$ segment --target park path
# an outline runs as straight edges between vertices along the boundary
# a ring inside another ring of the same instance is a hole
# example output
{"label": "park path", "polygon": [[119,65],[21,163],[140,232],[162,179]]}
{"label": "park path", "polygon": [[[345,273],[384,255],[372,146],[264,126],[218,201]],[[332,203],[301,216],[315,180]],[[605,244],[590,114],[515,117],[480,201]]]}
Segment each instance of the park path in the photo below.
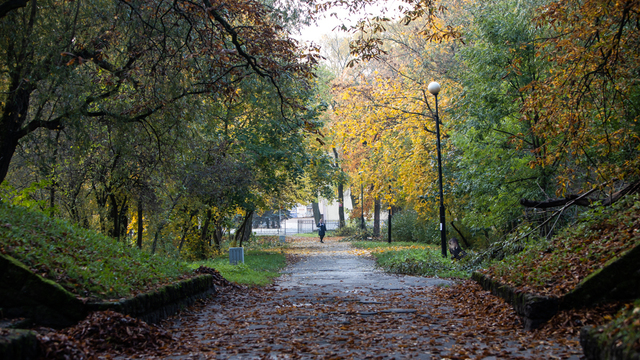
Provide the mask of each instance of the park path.
{"label": "park path", "polygon": [[288,267],[274,285],[263,289],[224,290],[216,297],[201,303],[164,322],[163,327],[173,333],[178,341],[158,357],[170,359],[452,359],[580,359],[580,347],[575,339],[539,339],[518,329],[513,323],[517,321],[514,314],[503,315],[507,310],[494,310],[496,301],[484,303],[484,294],[444,300],[442,294],[446,290],[437,285],[452,285],[448,280],[389,275],[375,269],[373,260],[359,255],[348,243],[328,238],[323,245],[315,239],[297,238],[288,250],[301,258]]}

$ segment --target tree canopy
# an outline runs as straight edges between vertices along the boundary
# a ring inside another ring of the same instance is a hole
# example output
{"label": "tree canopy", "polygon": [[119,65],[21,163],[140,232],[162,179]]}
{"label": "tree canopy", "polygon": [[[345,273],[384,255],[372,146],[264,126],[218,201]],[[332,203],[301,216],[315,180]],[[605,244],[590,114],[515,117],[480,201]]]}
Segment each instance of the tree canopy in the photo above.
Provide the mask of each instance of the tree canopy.
{"label": "tree canopy", "polygon": [[[527,210],[520,205],[565,197],[574,198],[590,190],[588,205],[599,199],[613,200],[609,195],[623,189],[627,192],[637,188],[639,152],[637,110],[638,3],[634,1],[613,2],[603,1],[564,2],[495,0],[490,2],[480,1],[403,2],[399,19],[382,16],[358,23],[350,38],[351,66],[341,70],[344,54],[330,56],[334,69],[341,69],[334,84],[334,110],[332,130],[336,132],[335,145],[343,151],[354,189],[363,181],[372,185],[371,196],[386,196],[389,203],[417,210],[425,221],[437,222],[434,116],[434,99],[426,90],[431,80],[442,83],[439,107],[442,125],[446,216],[473,234],[503,234],[522,221],[529,221]],[[389,195],[384,195],[389,184],[393,184]]]}
{"label": "tree canopy", "polygon": [[[133,232],[146,235],[155,251],[163,246],[178,248],[202,222],[220,228],[239,214],[243,216],[278,203],[284,206],[309,198],[310,193],[303,185],[325,193],[333,180],[331,159],[312,143],[319,134],[319,116],[325,106],[318,94],[314,72],[319,56],[315,49],[308,49],[289,36],[295,24],[307,20],[302,7],[286,7],[286,3],[245,0],[229,2],[204,1],[200,3],[156,1],[74,2],[33,0],[26,2],[4,1],[0,9],[0,180],[5,198],[19,203],[31,198],[36,207],[121,238]],[[208,237],[206,229],[200,234],[201,241]],[[322,168],[321,176],[309,175]]]}

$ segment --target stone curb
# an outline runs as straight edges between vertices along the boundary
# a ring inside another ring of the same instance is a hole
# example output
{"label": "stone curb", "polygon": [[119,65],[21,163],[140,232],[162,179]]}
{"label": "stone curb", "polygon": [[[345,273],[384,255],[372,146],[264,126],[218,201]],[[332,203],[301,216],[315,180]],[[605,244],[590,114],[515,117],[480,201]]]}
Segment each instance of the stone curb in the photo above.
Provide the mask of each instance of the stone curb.
{"label": "stone curb", "polygon": [[47,326],[70,326],[86,316],[83,303],[74,295],[55,282],[44,278],[33,272],[23,264],[11,256],[0,254],[0,291],[2,295],[0,299],[0,307],[3,312],[3,316],[10,318],[28,318],[39,324]]}
{"label": "stone curb", "polygon": [[0,360],[19,360],[36,359],[39,353],[38,342],[35,332],[28,330],[10,329],[6,329],[10,334],[6,336],[0,336]]}
{"label": "stone curb", "polygon": [[523,320],[525,330],[535,329],[553,317],[558,310],[565,309],[577,308],[611,300],[621,300],[632,299],[640,297],[640,289],[637,285],[640,280],[640,244],[617,258],[610,261],[602,268],[595,271],[584,279],[572,290],[562,297],[546,297],[520,292],[481,273],[477,272],[472,272],[472,279],[479,283],[483,288],[502,298],[513,306],[515,310]]}
{"label": "stone curb", "polygon": [[479,272],[472,272],[472,279],[480,284],[482,288],[502,298],[507,302],[512,305],[517,314],[521,317],[525,330],[529,331],[539,327],[554,316],[559,309],[560,303],[560,299],[556,297],[545,297],[517,291],[511,287],[501,283]]}
{"label": "stone curb", "polygon": [[[138,295],[134,297],[115,302],[101,302],[81,304],[75,310],[86,314],[92,311],[112,310],[138,318],[148,323],[156,323],[165,318],[176,313],[180,309],[191,305],[199,299],[216,294],[216,289],[213,283],[213,275],[205,274],[162,287],[156,290]],[[34,359],[38,358],[38,341],[33,331],[13,329],[6,329],[10,332],[8,336],[0,336],[0,360],[13,360]]]}
{"label": "stone curb", "polygon": [[102,302],[86,303],[87,312],[96,311],[112,310],[127,315],[138,318],[148,323],[156,323],[165,318],[175,313],[180,309],[191,305],[196,301],[216,293],[212,275],[206,274],[168,285],[153,291],[140,294],[134,297],[115,302]]}

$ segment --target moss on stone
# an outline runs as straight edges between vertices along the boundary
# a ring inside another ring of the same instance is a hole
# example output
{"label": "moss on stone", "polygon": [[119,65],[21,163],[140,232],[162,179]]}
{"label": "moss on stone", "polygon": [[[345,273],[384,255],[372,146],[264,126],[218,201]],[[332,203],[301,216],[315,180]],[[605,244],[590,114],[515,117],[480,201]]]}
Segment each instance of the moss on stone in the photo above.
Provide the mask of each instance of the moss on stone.
{"label": "moss on stone", "polygon": [[43,278],[12,257],[0,254],[0,287],[2,291],[0,295],[0,306],[10,315],[26,317],[31,317],[35,322],[50,326],[67,326],[85,317],[86,315],[84,304],[71,293],[58,284],[50,280]]}
{"label": "moss on stone", "polygon": [[610,261],[602,268],[595,271],[578,284],[573,290],[563,297],[563,308],[571,308],[589,305],[604,301],[634,299],[640,297],[640,257],[640,245],[626,252],[619,257]]}
{"label": "moss on stone", "polygon": [[9,330],[4,330],[4,335],[0,334],[0,359],[23,360],[32,359],[36,359],[38,355],[38,342],[35,332],[28,330],[23,330],[11,329]]}

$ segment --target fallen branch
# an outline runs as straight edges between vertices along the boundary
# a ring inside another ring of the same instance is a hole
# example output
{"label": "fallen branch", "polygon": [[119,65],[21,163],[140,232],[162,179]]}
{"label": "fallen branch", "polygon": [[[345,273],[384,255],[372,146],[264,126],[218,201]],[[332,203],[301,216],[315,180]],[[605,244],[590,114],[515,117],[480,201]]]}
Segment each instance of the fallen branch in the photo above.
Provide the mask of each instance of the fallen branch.
{"label": "fallen branch", "polygon": [[609,206],[611,205],[626,195],[638,192],[640,189],[640,180],[630,184],[608,197],[602,200],[584,198],[584,195],[570,195],[562,199],[555,199],[544,201],[536,201],[522,198],[519,203],[526,207],[543,209],[548,208],[562,206],[567,204],[585,206],[590,206],[599,201],[601,201],[602,206]]}

